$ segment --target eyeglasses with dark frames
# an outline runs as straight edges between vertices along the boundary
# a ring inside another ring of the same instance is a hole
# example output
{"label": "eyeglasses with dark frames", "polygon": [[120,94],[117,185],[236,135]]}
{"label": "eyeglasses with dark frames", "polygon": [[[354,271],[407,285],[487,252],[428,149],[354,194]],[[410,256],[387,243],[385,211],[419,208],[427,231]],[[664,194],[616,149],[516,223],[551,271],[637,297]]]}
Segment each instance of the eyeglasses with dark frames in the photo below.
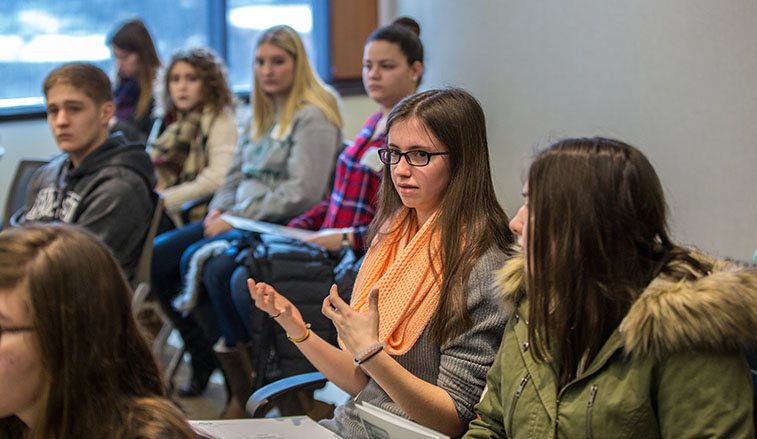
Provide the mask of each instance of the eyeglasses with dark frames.
{"label": "eyeglasses with dark frames", "polygon": [[383,148],[378,150],[379,157],[382,163],[389,165],[397,165],[403,156],[404,156],[408,164],[415,167],[422,167],[428,165],[432,156],[443,155],[449,154],[449,152],[444,152],[432,153],[421,150],[412,150],[404,153],[394,149],[387,148]]}
{"label": "eyeglasses with dark frames", "polygon": [[21,332],[30,331],[34,330],[34,327],[30,326],[18,327],[1,327],[0,325],[0,338],[2,338],[3,334],[8,333],[16,333]]}

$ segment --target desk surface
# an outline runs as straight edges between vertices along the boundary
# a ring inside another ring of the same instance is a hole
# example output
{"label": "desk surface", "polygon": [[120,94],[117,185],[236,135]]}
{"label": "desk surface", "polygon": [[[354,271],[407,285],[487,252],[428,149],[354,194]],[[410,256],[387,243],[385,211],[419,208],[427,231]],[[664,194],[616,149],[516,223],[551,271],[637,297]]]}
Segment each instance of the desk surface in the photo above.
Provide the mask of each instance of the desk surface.
{"label": "desk surface", "polygon": [[190,421],[194,428],[206,433],[217,439],[252,439],[257,438],[274,439],[297,438],[320,439],[340,439],[340,437],[306,416],[293,417],[226,420]]}

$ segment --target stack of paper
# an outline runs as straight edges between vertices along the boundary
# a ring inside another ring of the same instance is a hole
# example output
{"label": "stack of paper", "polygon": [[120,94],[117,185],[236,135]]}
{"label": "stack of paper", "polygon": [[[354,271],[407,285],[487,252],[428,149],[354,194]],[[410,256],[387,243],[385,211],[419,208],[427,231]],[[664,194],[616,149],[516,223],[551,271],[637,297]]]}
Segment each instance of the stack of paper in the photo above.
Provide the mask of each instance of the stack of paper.
{"label": "stack of paper", "polygon": [[406,419],[393,414],[368,403],[364,402],[356,405],[359,415],[368,434],[371,439],[449,439],[449,436],[445,435]]}
{"label": "stack of paper", "polygon": [[286,236],[295,239],[304,240],[318,233],[310,230],[302,229],[275,224],[262,221],[258,221],[226,214],[222,214],[221,218],[234,228],[237,229],[270,234]]}

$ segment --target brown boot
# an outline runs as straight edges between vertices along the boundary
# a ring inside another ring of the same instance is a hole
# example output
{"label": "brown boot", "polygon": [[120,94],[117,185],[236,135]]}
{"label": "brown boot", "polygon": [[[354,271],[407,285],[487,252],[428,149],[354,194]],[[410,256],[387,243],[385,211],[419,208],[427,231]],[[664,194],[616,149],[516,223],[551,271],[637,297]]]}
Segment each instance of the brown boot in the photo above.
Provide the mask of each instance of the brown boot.
{"label": "brown boot", "polygon": [[247,400],[254,390],[254,372],[247,344],[243,343],[239,343],[233,347],[227,347],[222,339],[214,347],[215,354],[220,364],[224,375],[229,396],[227,406],[221,416],[223,419],[245,418],[245,407]]}

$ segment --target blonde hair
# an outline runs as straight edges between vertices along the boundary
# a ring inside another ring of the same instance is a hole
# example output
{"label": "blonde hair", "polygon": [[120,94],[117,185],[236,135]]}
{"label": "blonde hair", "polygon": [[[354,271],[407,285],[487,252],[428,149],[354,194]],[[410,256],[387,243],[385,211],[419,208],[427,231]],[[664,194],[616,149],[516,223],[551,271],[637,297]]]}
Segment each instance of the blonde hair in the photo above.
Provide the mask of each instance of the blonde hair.
{"label": "blonde hair", "polygon": [[293,121],[295,113],[306,104],[311,104],[317,106],[329,121],[341,128],[343,123],[339,108],[337,97],[325,87],[322,81],[311,68],[305,49],[300,37],[294,29],[286,25],[279,25],[268,29],[261,34],[256,44],[256,49],[264,43],[273,45],[285,51],[294,58],[294,80],[288,96],[281,109],[277,121],[274,100],[263,89],[255,76],[253,80],[254,84],[252,97],[253,117],[253,139],[258,140],[278,121],[279,126],[275,136],[281,136],[288,131]]}

